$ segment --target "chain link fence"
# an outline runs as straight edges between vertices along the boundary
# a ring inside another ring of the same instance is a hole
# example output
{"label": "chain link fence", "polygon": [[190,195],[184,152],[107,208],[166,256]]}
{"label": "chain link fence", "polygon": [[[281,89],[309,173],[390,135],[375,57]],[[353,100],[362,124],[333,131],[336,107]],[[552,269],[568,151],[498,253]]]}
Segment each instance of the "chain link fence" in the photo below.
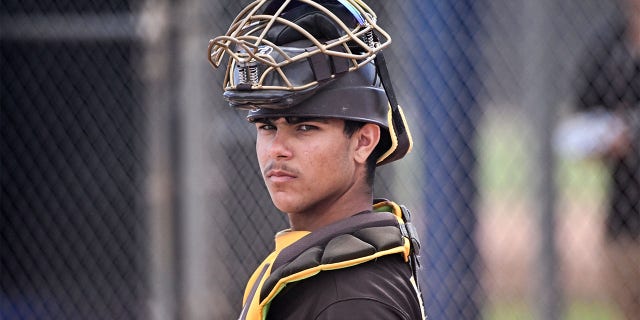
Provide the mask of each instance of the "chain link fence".
{"label": "chain link fence", "polygon": [[[0,10],[0,319],[231,319],[237,316],[244,286],[251,272],[273,247],[273,233],[287,227],[286,216],[274,209],[260,176],[254,150],[255,132],[239,113],[227,107],[221,96],[222,71],[213,71],[205,59],[207,40],[223,33],[248,0],[46,1],[2,0]],[[375,196],[393,199],[412,209],[422,235],[422,286],[429,319],[624,319],[623,313],[606,289],[611,263],[620,261],[607,254],[613,222],[608,216],[611,191],[622,178],[628,207],[638,216],[638,146],[625,160],[632,177],[616,178],[607,162],[596,159],[599,128],[620,111],[633,120],[638,108],[638,65],[635,76],[589,79],[593,69],[585,61],[600,54],[594,46],[605,41],[624,19],[618,2],[586,1],[373,1],[368,2],[378,12],[380,24],[393,36],[393,45],[386,55],[401,103],[408,114],[415,142],[414,151],[404,160],[377,170]],[[575,113],[592,105],[616,104],[606,112]],[[619,111],[617,101],[629,105]],[[640,269],[637,261],[629,268]]]}

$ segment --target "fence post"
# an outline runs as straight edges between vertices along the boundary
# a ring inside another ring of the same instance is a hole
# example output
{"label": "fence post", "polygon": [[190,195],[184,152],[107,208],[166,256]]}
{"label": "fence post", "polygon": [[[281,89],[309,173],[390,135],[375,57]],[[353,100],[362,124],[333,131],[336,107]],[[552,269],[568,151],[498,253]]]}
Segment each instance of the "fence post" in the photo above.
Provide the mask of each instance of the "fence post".
{"label": "fence post", "polygon": [[553,0],[524,1],[524,22],[528,27],[524,37],[524,49],[523,100],[524,113],[528,116],[529,134],[526,140],[529,145],[531,164],[529,174],[532,209],[532,213],[536,215],[538,243],[536,256],[531,267],[532,272],[533,312],[535,319],[553,320],[561,318],[561,295],[556,272],[558,265],[555,243],[555,212],[554,208],[556,188],[553,179],[555,164],[552,147],[552,136],[558,99],[557,89],[558,85],[555,81],[558,77],[555,73],[553,49],[557,43],[552,17],[556,14]]}
{"label": "fence post", "polygon": [[422,279],[426,310],[430,319],[479,319],[481,308],[478,302],[480,286],[476,267],[478,252],[474,239],[476,224],[475,199],[478,191],[473,177],[477,162],[473,147],[478,115],[476,96],[478,92],[478,76],[475,71],[479,49],[472,36],[480,26],[476,13],[477,1],[464,0],[455,3],[429,0],[412,0],[406,10],[408,15],[406,27],[417,35],[416,47],[412,49],[407,61],[418,70],[406,80],[415,88],[413,105],[424,108],[419,113],[420,132],[425,145],[424,158],[425,166],[426,234],[422,237],[425,244],[423,256],[424,272]]}
{"label": "fence post", "polygon": [[148,115],[146,135],[149,142],[147,157],[149,171],[147,177],[147,192],[149,240],[149,271],[147,281],[149,285],[148,310],[150,320],[168,320],[177,319],[177,292],[176,288],[177,274],[175,215],[176,211],[175,164],[175,127],[172,120],[172,103],[174,92],[170,78],[171,62],[170,46],[172,31],[166,22],[169,18],[168,0],[146,0],[137,22],[144,48],[144,55],[140,62],[140,71],[143,75],[145,109]]}
{"label": "fence post", "polygon": [[223,288],[228,287],[229,278],[225,276],[228,271],[224,254],[229,250],[223,229],[229,214],[220,207],[228,187],[224,182],[224,174],[229,164],[221,143],[211,139],[224,139],[225,120],[221,117],[219,108],[224,104],[209,64],[206,59],[208,41],[213,31],[209,24],[225,12],[217,9],[220,2],[205,0],[184,0],[174,3],[176,38],[175,74],[177,95],[176,108],[179,125],[179,137],[177,151],[180,157],[178,165],[179,211],[179,283],[178,287],[180,308],[179,319],[216,319],[227,318],[231,308]]}

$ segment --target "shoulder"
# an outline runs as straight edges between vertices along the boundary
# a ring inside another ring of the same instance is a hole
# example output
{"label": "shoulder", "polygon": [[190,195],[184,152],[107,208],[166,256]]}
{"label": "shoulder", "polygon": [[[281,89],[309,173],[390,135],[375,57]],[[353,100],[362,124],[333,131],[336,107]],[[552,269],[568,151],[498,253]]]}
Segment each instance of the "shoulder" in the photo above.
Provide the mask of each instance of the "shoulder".
{"label": "shoulder", "polygon": [[400,255],[395,254],[350,267],[322,272],[310,278],[289,285],[280,293],[275,298],[269,310],[269,319],[416,319],[420,319],[420,303],[410,281],[411,273],[409,266],[403,261]]}

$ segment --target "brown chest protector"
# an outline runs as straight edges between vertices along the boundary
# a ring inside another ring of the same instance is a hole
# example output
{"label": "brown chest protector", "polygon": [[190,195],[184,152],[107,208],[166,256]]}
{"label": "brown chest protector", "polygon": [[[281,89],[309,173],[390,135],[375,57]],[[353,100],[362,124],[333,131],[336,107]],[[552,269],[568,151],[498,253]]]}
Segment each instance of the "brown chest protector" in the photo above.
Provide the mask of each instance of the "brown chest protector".
{"label": "brown chest protector", "polygon": [[415,229],[411,224],[409,213],[405,208],[387,200],[378,200],[374,206],[376,212],[358,214],[308,234],[278,252],[272,253],[258,269],[248,284],[243,309],[239,319],[261,320],[266,318],[269,306],[274,297],[289,283],[305,279],[323,271],[350,267],[383,256],[393,254],[401,254],[406,262],[411,265],[416,284],[418,263],[417,256],[419,245]]}

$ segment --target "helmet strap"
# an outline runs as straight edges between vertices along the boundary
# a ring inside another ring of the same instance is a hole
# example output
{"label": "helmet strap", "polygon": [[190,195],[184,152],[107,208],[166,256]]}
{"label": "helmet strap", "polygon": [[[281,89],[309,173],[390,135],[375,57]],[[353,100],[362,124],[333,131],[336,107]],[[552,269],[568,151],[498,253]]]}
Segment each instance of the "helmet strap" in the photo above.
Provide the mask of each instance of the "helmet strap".
{"label": "helmet strap", "polygon": [[397,134],[403,134],[405,129],[400,116],[398,108],[399,105],[392,84],[389,73],[383,53],[379,51],[374,59],[377,71],[380,77],[382,85],[386,93],[388,99],[391,106],[392,112],[392,119],[394,122],[394,126],[397,131]]}
{"label": "helmet strap", "polygon": [[392,84],[383,53],[381,51],[376,54],[374,59],[375,65],[383,87],[390,104],[391,109],[389,123],[389,131],[392,136],[391,138],[397,142],[394,149],[388,151],[389,153],[378,159],[378,165],[382,165],[396,160],[401,158],[411,150],[412,146],[412,138],[407,125],[403,112],[398,103]]}

